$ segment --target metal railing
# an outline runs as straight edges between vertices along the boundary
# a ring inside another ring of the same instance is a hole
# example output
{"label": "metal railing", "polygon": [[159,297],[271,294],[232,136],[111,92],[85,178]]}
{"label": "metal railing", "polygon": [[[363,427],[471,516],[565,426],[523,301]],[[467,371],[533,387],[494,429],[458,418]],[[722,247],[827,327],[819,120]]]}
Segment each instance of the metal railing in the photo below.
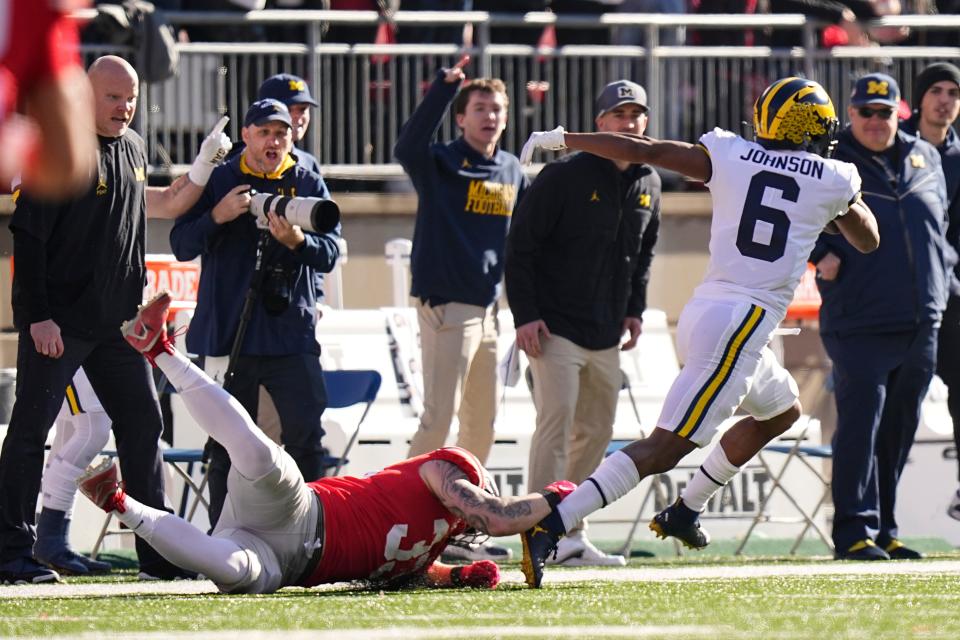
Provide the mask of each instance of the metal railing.
{"label": "metal railing", "polygon": [[[822,49],[816,46],[816,23],[798,15],[698,15],[608,14],[597,16],[557,16],[551,13],[505,15],[476,12],[399,12],[393,17],[398,24],[474,24],[476,45],[467,50],[473,57],[470,76],[491,75],[504,79],[510,98],[510,120],[501,146],[516,153],[530,132],[562,124],[571,131],[593,129],[593,99],[600,86],[625,76],[646,86],[651,107],[649,134],[692,141],[714,126],[740,131],[759,92],[778,76],[802,74],[822,82],[843,114],[852,79],[869,71],[885,71],[898,79],[905,97],[911,97],[913,79],[924,65],[940,60],[960,60],[960,47],[887,47]],[[400,127],[416,106],[438,67],[451,66],[464,50],[453,44],[348,44],[323,42],[324,24],[374,25],[380,19],[375,12],[277,10],[246,13],[171,12],[166,15],[175,27],[195,25],[285,24],[302,26],[305,37],[302,43],[179,43],[180,67],[174,78],[142,87],[137,127],[147,140],[151,165],[157,170],[190,162],[203,135],[222,113],[232,117],[227,133],[239,140],[243,115],[263,78],[288,71],[306,78],[321,106],[314,113],[305,148],[318,156],[327,175],[364,177],[400,174],[391,154]],[[503,26],[543,29],[546,24],[597,32],[628,26],[642,30],[645,46],[573,45],[545,48],[523,45],[490,44],[491,29]],[[676,29],[801,29],[805,46],[795,48],[660,46],[661,32]],[[877,26],[906,26],[916,30],[960,30],[960,16],[902,16],[875,21]],[[451,117],[441,126],[441,140],[457,135]],[[88,60],[107,51],[104,47],[85,46]]]}

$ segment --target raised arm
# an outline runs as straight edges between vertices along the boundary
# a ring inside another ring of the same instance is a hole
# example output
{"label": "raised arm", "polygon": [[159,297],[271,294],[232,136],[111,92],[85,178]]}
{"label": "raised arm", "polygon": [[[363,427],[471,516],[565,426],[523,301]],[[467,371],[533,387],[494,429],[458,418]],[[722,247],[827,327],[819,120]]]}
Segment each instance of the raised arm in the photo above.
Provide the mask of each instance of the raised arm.
{"label": "raised arm", "polygon": [[233,144],[223,131],[229,119],[225,115],[214,127],[210,134],[204,139],[199,152],[187,176],[182,176],[166,187],[146,187],[146,209],[148,217],[153,218],[175,219],[187,211],[198,201],[213,170],[226,156]]}
{"label": "raised arm", "polygon": [[463,56],[452,68],[439,70],[435,79],[424,98],[401,128],[394,149],[394,155],[408,172],[417,170],[422,164],[429,161],[427,151],[441,124],[449,106],[453,100],[465,76],[462,69],[469,61],[469,56]]}
{"label": "raised arm", "polygon": [[712,171],[710,157],[703,147],[680,141],[663,140],[623,133],[602,132],[590,133],[568,133],[559,127],[551,131],[532,133],[520,154],[521,163],[529,164],[536,149],[560,150],[566,148],[583,151],[613,160],[651,164],[683,174],[697,180],[708,181]]}
{"label": "raised arm", "polygon": [[703,147],[684,142],[668,140],[659,140],[645,136],[636,136],[628,134],[599,132],[595,133],[565,134],[566,145],[572,149],[584,151],[615,160],[624,160],[633,163],[642,163],[651,164],[683,174],[695,179],[705,181],[709,179],[712,170],[709,156]]}
{"label": "raised arm", "polygon": [[[479,531],[494,536],[508,535],[522,532],[530,528],[551,512],[551,506],[544,492],[517,497],[500,497],[487,492],[471,482],[466,473],[453,463],[440,460],[431,460],[421,466],[420,475],[432,492],[445,507]],[[564,482],[551,485],[545,489],[558,502],[576,487],[570,483]]]}

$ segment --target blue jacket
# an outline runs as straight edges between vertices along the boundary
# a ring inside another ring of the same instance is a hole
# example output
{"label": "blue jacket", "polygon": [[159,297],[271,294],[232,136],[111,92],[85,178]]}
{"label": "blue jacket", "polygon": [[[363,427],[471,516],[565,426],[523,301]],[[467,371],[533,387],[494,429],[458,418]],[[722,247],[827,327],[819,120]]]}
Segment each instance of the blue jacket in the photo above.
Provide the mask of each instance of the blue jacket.
{"label": "blue jacket", "polygon": [[447,144],[431,143],[458,88],[458,84],[445,82],[441,71],[420,104],[400,131],[393,153],[410,176],[419,197],[411,260],[412,284],[411,295],[436,302],[456,302],[481,306],[490,305],[498,296],[503,270],[506,235],[513,210],[528,182],[516,157],[498,149],[490,160],[473,149],[461,138]]}
{"label": "blue jacket", "polygon": [[[957,254],[960,254],[960,138],[952,127],[948,129],[946,140],[937,149],[940,155],[946,182],[949,222],[946,234],[948,249],[952,250],[951,262],[954,266],[950,272],[949,295],[960,297],[960,262]],[[915,113],[911,119],[901,123],[900,129],[917,136],[917,123],[919,115]]]}
{"label": "blue jacket", "polygon": [[221,356],[230,354],[246,294],[250,287],[255,265],[258,238],[262,232],[268,237],[263,256],[264,285],[254,308],[240,353],[244,355],[289,355],[301,353],[319,353],[319,346],[315,339],[316,305],[322,273],[332,271],[339,253],[337,242],[339,231],[321,235],[305,232],[306,242],[293,252],[257,228],[254,215],[245,215],[219,226],[212,218],[212,209],[236,185],[249,184],[257,192],[329,198],[329,192],[320,176],[297,165],[290,157],[275,177],[256,174],[245,167],[242,154],[215,169],[199,201],[190,211],[176,220],[170,235],[171,246],[178,260],[190,260],[198,256],[202,258],[197,307],[187,335],[186,345],[189,351],[201,355]]}
{"label": "blue jacket", "polygon": [[946,300],[946,244],[945,237],[947,210],[944,179],[939,155],[932,145],[902,131],[897,132],[899,165],[889,169],[884,154],[874,154],[856,142],[849,128],[841,134],[835,158],[856,164],[861,176],[863,199],[873,212],[878,222],[880,240],[879,249],[869,254],[860,254],[840,235],[821,234],[810,260],[816,263],[829,251],[841,258],[840,275],[833,281],[816,280],[824,303],[820,310],[820,332],[860,332],[877,333],[912,329],[924,322],[939,323]]}

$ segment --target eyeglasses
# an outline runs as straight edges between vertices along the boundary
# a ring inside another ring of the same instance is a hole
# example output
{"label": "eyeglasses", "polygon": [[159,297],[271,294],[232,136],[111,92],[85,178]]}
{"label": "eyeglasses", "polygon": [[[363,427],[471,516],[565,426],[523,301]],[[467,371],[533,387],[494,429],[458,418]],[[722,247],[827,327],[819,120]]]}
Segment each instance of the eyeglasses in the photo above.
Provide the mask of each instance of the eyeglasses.
{"label": "eyeglasses", "polygon": [[890,119],[894,112],[893,108],[886,107],[877,109],[873,109],[866,107],[860,107],[857,111],[858,115],[865,119],[869,119],[875,115],[876,115],[885,120]]}

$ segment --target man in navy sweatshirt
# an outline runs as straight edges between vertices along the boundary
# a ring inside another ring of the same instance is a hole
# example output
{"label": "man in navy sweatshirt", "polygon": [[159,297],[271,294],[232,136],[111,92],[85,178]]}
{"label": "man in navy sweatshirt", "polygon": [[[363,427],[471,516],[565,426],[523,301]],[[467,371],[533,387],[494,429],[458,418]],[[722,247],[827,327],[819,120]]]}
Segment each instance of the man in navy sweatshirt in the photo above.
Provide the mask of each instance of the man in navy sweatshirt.
{"label": "man in navy sweatshirt", "polygon": [[[412,296],[416,298],[421,339],[424,386],[424,411],[408,455],[415,456],[444,446],[454,413],[458,414],[459,432],[456,443],[486,462],[494,440],[493,426],[496,410],[496,337],[494,304],[500,294],[506,236],[514,206],[528,182],[516,157],[497,146],[506,125],[509,101],[501,79],[474,79],[460,86],[465,77],[462,68],[469,60],[465,56],[453,68],[440,70],[425,97],[402,128],[393,152],[411,178],[419,198],[412,253]],[[452,101],[456,123],[463,135],[450,143],[432,142]]]}
{"label": "man in navy sweatshirt", "polygon": [[[900,129],[932,144],[940,154],[947,189],[948,209],[948,224],[946,234],[948,258],[953,267],[947,271],[948,299],[938,336],[937,365],[936,372],[948,388],[948,408],[952,419],[955,446],[960,450],[960,340],[960,266],[954,254],[960,252],[960,137],[952,127],[960,115],[960,68],[948,62],[938,62],[925,67],[915,79],[913,98],[914,112],[910,120],[900,123]],[[960,487],[953,494],[947,512],[953,518],[960,520]]]}

